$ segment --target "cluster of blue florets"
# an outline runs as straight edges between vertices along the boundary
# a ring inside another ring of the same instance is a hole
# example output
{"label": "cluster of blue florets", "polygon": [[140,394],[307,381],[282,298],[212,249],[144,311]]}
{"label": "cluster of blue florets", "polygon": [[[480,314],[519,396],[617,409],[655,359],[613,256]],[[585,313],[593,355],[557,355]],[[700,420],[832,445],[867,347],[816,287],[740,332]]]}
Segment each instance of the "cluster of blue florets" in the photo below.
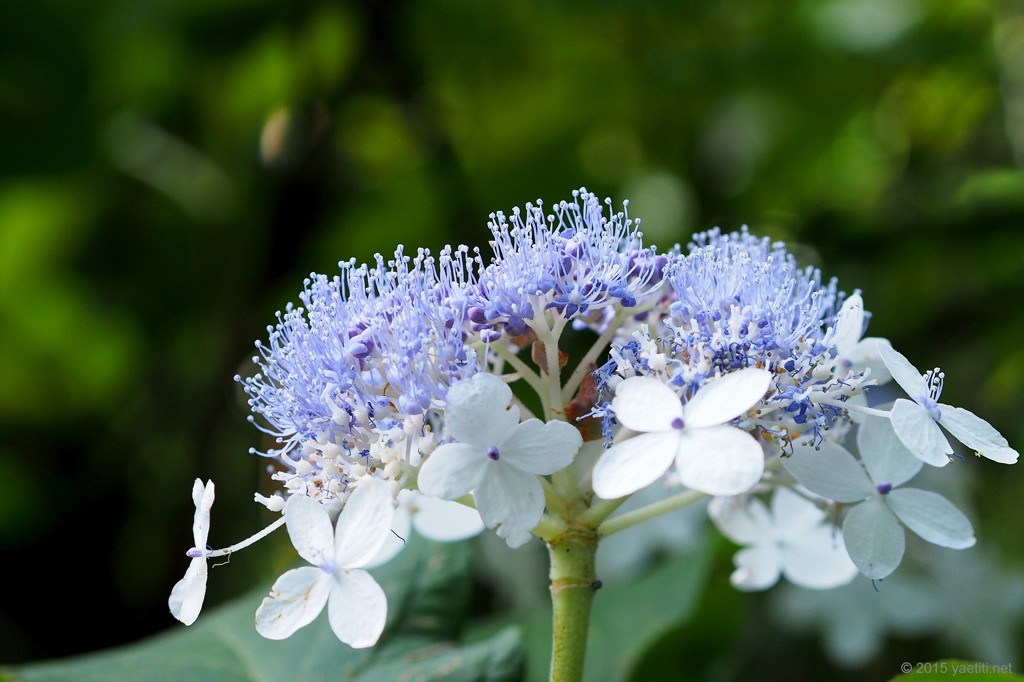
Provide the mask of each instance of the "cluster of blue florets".
{"label": "cluster of blue florets", "polygon": [[[819,269],[799,267],[783,243],[754,237],[744,228],[741,232],[724,233],[717,229],[695,234],[687,254],[671,258],[664,269],[668,290],[662,304],[619,334],[608,363],[594,373],[604,398],[593,414],[604,418],[606,437],[615,414],[610,409],[611,391],[618,380],[638,375],[659,375],[680,392],[684,400],[713,377],[747,367],[766,368],[778,376],[766,401],[778,405],[785,414],[785,422],[763,427],[791,441],[794,434],[812,429],[816,440],[842,410],[811,403],[808,387],[843,380],[829,371],[826,377],[819,368],[831,366],[835,353],[827,337],[845,297],[834,278],[824,285]],[[860,389],[851,385],[851,394]]]}
{"label": "cluster of blue florets", "polygon": [[448,386],[486,367],[488,345],[530,333],[530,321],[547,310],[572,320],[609,306],[630,307],[661,285],[668,259],[643,246],[637,222],[623,212],[606,211],[597,197],[584,189],[573,192],[572,202],[560,202],[548,216],[541,201],[513,211],[510,218],[501,213],[491,215],[493,257],[486,261],[479,250],[446,247],[437,257],[422,249],[412,258],[400,247],[389,261],[378,255],[374,267],[343,261],[340,276],[310,275],[300,296],[304,307],[288,307],[269,331],[268,343],[257,342],[259,373],[243,381],[251,409],[269,426],[261,427],[276,438],[278,446],[263,454],[285,458],[311,440],[347,445],[345,455],[363,453],[363,431],[393,428],[411,417],[429,425],[431,408],[443,406]]}

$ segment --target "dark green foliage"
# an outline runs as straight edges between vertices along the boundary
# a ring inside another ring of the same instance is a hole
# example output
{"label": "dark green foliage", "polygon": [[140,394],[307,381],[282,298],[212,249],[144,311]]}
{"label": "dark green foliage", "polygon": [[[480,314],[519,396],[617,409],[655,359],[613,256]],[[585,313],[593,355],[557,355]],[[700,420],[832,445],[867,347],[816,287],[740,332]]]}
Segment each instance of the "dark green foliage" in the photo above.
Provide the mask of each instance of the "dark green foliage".
{"label": "dark green foliage", "polygon": [[523,657],[519,636],[512,630],[504,630],[488,640],[460,648],[453,641],[465,616],[471,571],[470,550],[466,543],[440,544],[414,539],[398,558],[373,573],[389,596],[389,624],[380,642],[371,649],[354,650],[337,640],[328,624],[326,608],[314,622],[285,641],[264,640],[253,628],[253,614],[269,590],[269,584],[219,609],[204,614],[196,624],[122,649],[54,663],[23,667],[8,673],[11,679],[26,682],[178,682],[182,680],[220,682],[312,682],[343,679],[364,682],[390,680],[449,680],[461,682],[511,682],[521,677]]}

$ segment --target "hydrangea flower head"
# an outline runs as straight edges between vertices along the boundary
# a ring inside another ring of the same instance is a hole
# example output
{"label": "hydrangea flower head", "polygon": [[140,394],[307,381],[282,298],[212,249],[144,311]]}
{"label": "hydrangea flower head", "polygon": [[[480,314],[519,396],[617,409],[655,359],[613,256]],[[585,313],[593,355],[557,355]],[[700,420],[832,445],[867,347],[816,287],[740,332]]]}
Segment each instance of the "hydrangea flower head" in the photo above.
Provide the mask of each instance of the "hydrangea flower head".
{"label": "hydrangea flower head", "polygon": [[[800,268],[782,243],[717,229],[697,234],[686,251],[645,248],[638,221],[582,188],[547,211],[541,201],[490,217],[492,256],[464,246],[375,257],[371,265],[341,262],[338,276],[309,275],[297,306],[287,306],[256,350],[257,374],[242,381],[259,428],[275,440],[263,455],[280,490],[256,501],[282,516],[249,539],[221,550],[205,547],[213,488],[197,482],[194,560],[168,602],[176,618],[192,623],[205,594],[206,558],[231,554],[286,524],[292,544],[311,565],[282,574],[256,613],[257,630],[268,639],[288,638],[327,608],[333,633],[352,648],[371,647],[380,637],[388,613],[384,593],[365,569],[395,557],[412,527],[430,539],[455,542],[491,527],[514,548],[539,535],[552,550],[552,593],[589,597],[595,588],[592,554],[602,538],[712,494],[711,516],[723,533],[742,545],[732,583],[741,589],[766,589],[782,577],[819,590],[848,582],[858,570],[874,578],[890,574],[903,557],[904,525],[933,544],[960,549],[975,544],[971,522],[946,499],[928,491],[900,487],[927,463],[945,465],[950,449],[940,426],[987,458],[1010,464],[1018,455],[990,425],[969,412],[938,403],[942,373],[919,374],[885,339],[864,336],[869,316],[859,290],[848,297],[814,268]],[[613,518],[621,499],[657,482],[690,489]],[[891,409],[868,406],[865,391],[892,378],[909,393]],[[560,341],[569,330],[598,333],[589,350],[570,358]],[[535,391],[538,402],[514,397],[511,384]],[[843,448],[856,428],[859,459]],[[585,438],[596,450],[575,460]]]}

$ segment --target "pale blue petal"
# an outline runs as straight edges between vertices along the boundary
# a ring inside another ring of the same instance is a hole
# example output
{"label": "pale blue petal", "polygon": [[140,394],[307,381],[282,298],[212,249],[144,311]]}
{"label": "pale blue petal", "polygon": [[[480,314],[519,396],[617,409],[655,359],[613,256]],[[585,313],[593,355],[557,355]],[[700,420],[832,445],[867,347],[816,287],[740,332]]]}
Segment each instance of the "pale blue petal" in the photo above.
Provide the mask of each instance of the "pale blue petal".
{"label": "pale blue petal", "polygon": [[717,426],[697,429],[686,428],[680,432],[676,457],[676,468],[681,483],[689,488],[713,495],[736,495],[747,491],[760,480],[764,469],[764,452],[755,438],[747,432],[731,426]]}
{"label": "pale blue petal", "polygon": [[373,560],[391,534],[391,527],[394,510],[394,501],[387,483],[381,479],[371,479],[367,482],[363,482],[349,498],[337,521],[335,532],[335,566],[339,569],[361,568]]}
{"label": "pale blue petal", "polygon": [[963,549],[974,546],[976,540],[970,520],[946,498],[934,492],[910,488],[892,491],[887,497],[887,501],[892,510],[902,522],[923,539],[934,544],[955,549]]}
{"label": "pale blue petal", "polygon": [[890,346],[881,343],[876,346],[883,361],[893,377],[909,396],[916,400],[928,395],[929,393],[928,387],[921,373],[901,354]]}
{"label": "pale blue petal", "polygon": [[715,497],[708,506],[708,515],[721,533],[735,543],[740,545],[771,541],[772,529],[772,521],[768,511],[761,501],[752,497]]}
{"label": "pale blue petal", "polygon": [[782,465],[798,482],[812,492],[838,502],[848,503],[861,501],[875,493],[875,488],[862,466],[845,448],[831,441],[824,441],[818,451],[809,446],[803,447],[797,446],[791,456],[781,458]]}
{"label": "pale blue petal", "polygon": [[520,415],[518,406],[511,405],[512,395],[511,389],[499,378],[491,374],[479,373],[468,380],[462,381],[452,386],[447,395],[445,411],[445,427],[457,442],[470,444],[483,449],[503,443],[519,423]]}
{"label": "pale blue petal", "polygon": [[857,344],[863,330],[864,314],[864,307],[862,298],[858,293],[854,293],[845,300],[837,316],[836,323],[834,327],[831,342],[840,356],[847,357],[850,352]]}
{"label": "pale blue petal", "polygon": [[476,446],[460,443],[450,443],[439,446],[423,463],[416,481],[420,491],[427,495],[449,500],[454,500],[467,494],[478,486],[492,460],[486,456],[486,452]]}
{"label": "pale blue petal", "polygon": [[672,429],[673,419],[681,419],[683,415],[683,408],[679,397],[663,382],[647,377],[631,377],[620,382],[615,390],[615,396],[612,401],[612,407],[617,421],[627,428],[641,432],[666,431]]}
{"label": "pale blue petal", "polygon": [[580,432],[575,426],[563,421],[542,422],[538,419],[530,419],[518,425],[506,441],[499,446],[499,457],[507,463],[527,472],[539,475],[550,475],[565,468],[572,463],[583,441]]}
{"label": "pale blue petal", "polygon": [[989,423],[965,409],[940,404],[941,418],[939,423],[962,443],[973,450],[979,455],[1000,463],[1012,464],[1017,462],[1019,454],[1009,446],[1008,441],[993,427]]}
{"label": "pale blue petal", "polygon": [[602,455],[594,467],[592,477],[594,493],[602,499],[617,499],[646,487],[664,475],[671,466],[680,445],[681,431],[674,430],[666,432],[654,432],[642,434],[616,444]]}
{"label": "pale blue petal", "polygon": [[868,337],[861,340],[845,357],[852,363],[851,370],[858,373],[870,368],[869,379],[876,380],[880,386],[892,380],[892,375],[882,359],[878,349],[878,345],[892,346],[887,339],[876,337]]}
{"label": "pale blue petal", "polygon": [[895,433],[890,419],[869,415],[859,427],[857,438],[857,444],[861,458],[876,485],[885,482],[898,486],[914,477],[923,466],[923,462],[910,452]]}
{"label": "pale blue petal", "polygon": [[484,523],[491,528],[513,548],[521,546],[531,538],[531,532],[539,523],[545,504],[543,489],[536,476],[499,461],[490,466],[484,479],[474,493],[476,506]]}
{"label": "pale blue petal", "polygon": [[913,455],[928,464],[938,467],[946,466],[953,452],[948,442],[929,412],[918,403],[899,398],[895,403],[890,413],[892,426],[897,436]]}
{"label": "pale blue petal", "polygon": [[880,499],[876,497],[857,506],[849,512],[843,526],[843,539],[850,558],[862,573],[873,580],[887,577],[900,565],[905,549],[905,536],[904,531],[888,506]]}

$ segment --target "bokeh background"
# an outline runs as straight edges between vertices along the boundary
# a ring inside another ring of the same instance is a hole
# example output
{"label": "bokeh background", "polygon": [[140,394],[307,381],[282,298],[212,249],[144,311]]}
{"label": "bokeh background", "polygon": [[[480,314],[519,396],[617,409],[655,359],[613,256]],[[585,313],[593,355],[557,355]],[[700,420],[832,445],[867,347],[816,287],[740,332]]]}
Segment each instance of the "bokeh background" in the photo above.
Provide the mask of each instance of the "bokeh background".
{"label": "bokeh background", "polygon": [[[873,334],[889,337],[919,368],[941,365],[948,375],[944,397],[989,418],[1021,451],[1024,439],[1024,3],[992,0],[724,0],[684,3],[653,0],[429,0],[354,2],[259,0],[38,0],[3,4],[0,37],[0,551],[7,588],[0,603],[0,663],[14,663],[79,653],[129,642],[173,626],[165,598],[187,564],[193,478],[214,478],[218,491],[211,542],[219,547],[244,537],[268,521],[251,492],[271,490],[262,462],[247,452],[260,441],[233,375],[248,372],[252,345],[312,271],[334,273],[337,260],[447,243],[485,244],[487,215],[540,197],[551,204],[581,185],[629,205],[651,242],[667,248],[699,229],[740,227],[788,241],[801,260],[864,292]],[[727,586],[730,550],[724,548],[698,613],[651,648],[637,666],[636,679],[672,679],[684,665],[698,679],[889,679],[902,660],[1021,655],[1024,596],[1024,470],[969,458],[950,485],[975,521],[979,544],[966,559],[949,550],[915,555],[934,592],[873,599],[870,583],[857,583],[841,599],[780,588],[766,595],[741,595]],[[545,597],[526,560],[514,573],[526,586],[503,588],[494,548],[481,539],[476,616],[531,608]],[[210,580],[209,605],[251,589],[288,558],[283,537],[236,556]],[[675,543],[649,538],[630,550],[656,563]],[[916,621],[907,614],[924,602],[932,609]]]}

